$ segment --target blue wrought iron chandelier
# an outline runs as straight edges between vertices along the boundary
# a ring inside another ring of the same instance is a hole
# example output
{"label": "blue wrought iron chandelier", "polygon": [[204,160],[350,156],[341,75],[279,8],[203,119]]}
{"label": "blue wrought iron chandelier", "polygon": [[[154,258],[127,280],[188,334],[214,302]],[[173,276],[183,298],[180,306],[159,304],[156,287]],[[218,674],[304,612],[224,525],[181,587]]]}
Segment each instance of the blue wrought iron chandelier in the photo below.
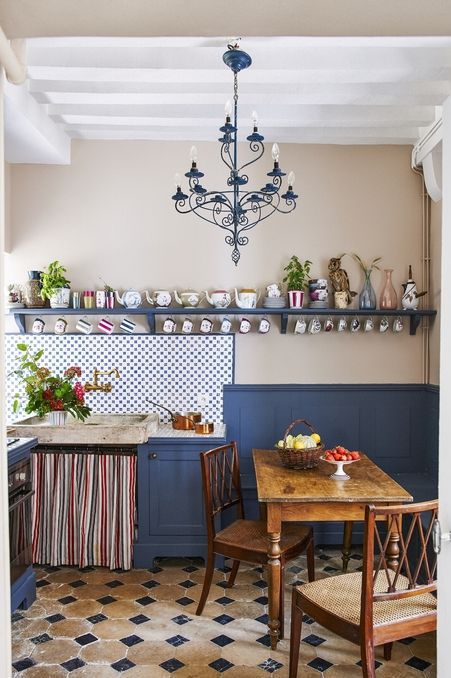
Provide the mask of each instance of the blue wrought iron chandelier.
{"label": "blue wrought iron chandelier", "polygon": [[247,190],[249,178],[242,170],[256,162],[263,156],[265,148],[263,142],[264,138],[258,131],[258,121],[255,110],[252,115],[253,123],[253,133],[246,137],[251,152],[257,154],[255,158],[238,167],[238,135],[238,73],[251,65],[252,59],[247,53],[239,49],[238,44],[228,45],[228,49],[223,56],[223,61],[233,71],[234,83],[233,125],[231,121],[232,105],[229,100],[225,107],[225,124],[219,128],[222,135],[219,139],[221,146],[220,157],[230,171],[227,183],[229,188],[223,191],[209,190],[203,187],[200,180],[205,176],[197,167],[197,150],[194,145],[191,149],[191,168],[185,175],[189,181],[189,196],[181,190],[181,174],[175,174],[176,193],[172,196],[177,212],[184,214],[192,212],[201,218],[228,232],[224,241],[233,248],[231,257],[236,266],[240,258],[239,248],[248,244],[249,238],[245,233],[275,212],[286,214],[295,209],[297,196],[293,191],[295,176],[293,171],[288,174],[288,190],[281,195],[282,179],[285,175],[279,165],[279,148],[277,144],[272,146],[273,169],[266,175],[271,178],[260,190]]}

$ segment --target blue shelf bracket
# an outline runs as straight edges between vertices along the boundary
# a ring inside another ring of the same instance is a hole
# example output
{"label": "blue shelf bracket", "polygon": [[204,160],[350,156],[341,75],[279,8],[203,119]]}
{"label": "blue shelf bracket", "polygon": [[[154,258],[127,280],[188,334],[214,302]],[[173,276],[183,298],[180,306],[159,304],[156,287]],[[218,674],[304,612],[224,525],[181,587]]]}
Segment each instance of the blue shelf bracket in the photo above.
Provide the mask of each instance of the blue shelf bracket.
{"label": "blue shelf bracket", "polygon": [[416,331],[420,324],[421,320],[421,315],[419,314],[414,314],[410,316],[410,329],[409,334],[413,337],[416,333]]}
{"label": "blue shelf bracket", "polygon": [[288,319],[288,314],[286,313],[282,313],[280,317],[280,330],[281,334],[285,334],[287,333]]}
{"label": "blue shelf bracket", "polygon": [[147,312],[146,315],[148,325],[150,334],[155,334],[156,329],[155,326],[155,316],[153,312]]}
{"label": "blue shelf bracket", "polygon": [[14,319],[19,330],[21,334],[22,334],[26,333],[25,318],[25,314],[15,313],[14,315]]}

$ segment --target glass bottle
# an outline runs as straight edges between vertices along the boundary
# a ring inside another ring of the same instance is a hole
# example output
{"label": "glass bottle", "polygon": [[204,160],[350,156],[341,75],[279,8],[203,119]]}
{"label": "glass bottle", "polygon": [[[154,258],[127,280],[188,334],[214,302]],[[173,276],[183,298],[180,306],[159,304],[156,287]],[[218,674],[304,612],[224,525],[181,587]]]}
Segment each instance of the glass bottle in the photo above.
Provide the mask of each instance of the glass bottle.
{"label": "glass bottle", "polygon": [[392,277],[393,269],[384,269],[385,275],[385,283],[380,296],[380,302],[379,300],[380,309],[397,309],[397,295],[394,287],[392,281]]}
{"label": "glass bottle", "polygon": [[359,309],[364,310],[371,310],[376,309],[376,295],[373,287],[371,283],[371,270],[367,270],[363,272],[365,276],[364,284],[361,291],[359,295]]}

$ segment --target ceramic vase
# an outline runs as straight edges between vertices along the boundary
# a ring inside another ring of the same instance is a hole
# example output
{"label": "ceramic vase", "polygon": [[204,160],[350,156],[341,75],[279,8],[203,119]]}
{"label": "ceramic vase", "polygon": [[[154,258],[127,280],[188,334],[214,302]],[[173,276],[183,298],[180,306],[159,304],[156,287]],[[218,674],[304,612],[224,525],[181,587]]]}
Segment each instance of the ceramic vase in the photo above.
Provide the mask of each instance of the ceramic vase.
{"label": "ceramic vase", "polygon": [[50,425],[59,426],[64,426],[66,423],[68,412],[59,410],[57,411],[53,411],[49,412],[48,416],[48,420]]}
{"label": "ceramic vase", "polygon": [[45,302],[40,295],[42,287],[40,276],[41,272],[32,270],[33,271],[28,271],[28,281],[23,285],[24,293],[24,301],[27,308],[44,308]]}
{"label": "ceramic vase", "polygon": [[288,292],[289,304],[291,308],[302,308],[303,306],[304,297],[304,293],[305,292],[301,291],[290,290]]}
{"label": "ceramic vase", "polygon": [[380,296],[380,302],[379,300],[380,309],[396,309],[398,300],[397,299],[397,295],[392,282],[392,275],[393,269],[384,269],[385,275],[385,283]]}
{"label": "ceramic vase", "polygon": [[68,308],[70,301],[70,288],[60,287],[50,298],[50,308]]}
{"label": "ceramic vase", "polygon": [[365,278],[363,287],[359,295],[359,309],[364,310],[372,310],[376,309],[376,295],[371,283],[371,271],[365,271]]}

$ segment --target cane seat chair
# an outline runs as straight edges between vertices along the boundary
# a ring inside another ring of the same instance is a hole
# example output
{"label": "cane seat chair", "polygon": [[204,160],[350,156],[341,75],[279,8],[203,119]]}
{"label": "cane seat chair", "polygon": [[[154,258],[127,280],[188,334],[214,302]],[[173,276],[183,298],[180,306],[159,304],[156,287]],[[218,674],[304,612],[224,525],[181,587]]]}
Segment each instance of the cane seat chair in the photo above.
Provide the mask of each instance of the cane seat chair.
{"label": "cane seat chair", "polygon": [[[393,641],[435,630],[437,613],[436,586],[437,557],[432,550],[432,533],[434,521],[437,517],[438,501],[432,501],[408,505],[379,507],[366,506],[363,563],[363,571],[334,576],[293,588],[292,604],[289,678],[296,678],[298,666],[300,641],[303,613],[313,618],[321,625],[360,646],[362,669],[364,678],[375,678],[374,651],[375,646],[384,645],[384,659],[390,660]],[[399,555],[393,559],[390,536],[392,532],[399,534]]]}
{"label": "cane seat chair", "polygon": [[[227,588],[233,586],[241,561],[265,566],[268,559],[268,539],[265,521],[245,520],[237,446],[235,441],[214,449],[200,453],[205,511],[208,541],[208,550],[204,582],[196,614],[201,615],[207,599],[211,585],[214,568],[215,554],[234,560],[227,584]],[[285,563],[295,558],[305,551],[307,556],[308,577],[310,582],[314,580],[314,550],[313,533],[311,527],[296,523],[284,524],[280,544],[281,556],[280,625],[281,638],[283,637],[284,603],[283,575]],[[236,519],[217,532],[217,524],[225,512],[234,514]]]}

